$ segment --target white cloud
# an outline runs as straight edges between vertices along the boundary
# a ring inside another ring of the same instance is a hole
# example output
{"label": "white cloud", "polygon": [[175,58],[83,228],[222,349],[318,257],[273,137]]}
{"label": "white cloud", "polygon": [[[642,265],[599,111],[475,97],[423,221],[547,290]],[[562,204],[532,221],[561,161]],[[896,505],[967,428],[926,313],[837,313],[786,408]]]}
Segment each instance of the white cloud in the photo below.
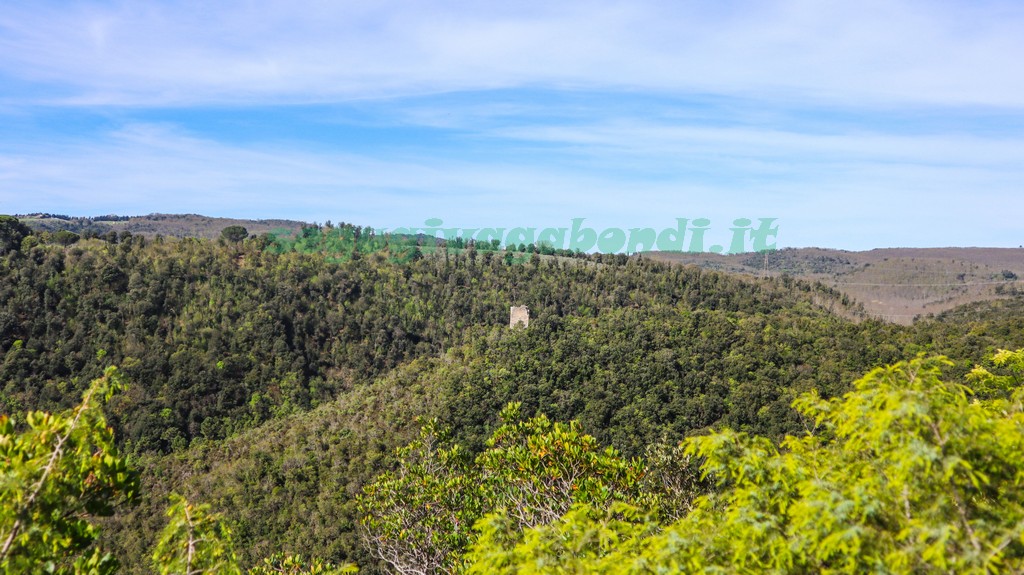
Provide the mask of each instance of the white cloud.
{"label": "white cloud", "polygon": [[[420,224],[425,218],[438,217],[455,226],[567,226],[572,217],[587,217],[591,227],[665,227],[677,217],[710,217],[721,234],[736,217],[778,217],[781,228],[780,245],[815,245],[859,249],[891,245],[1009,245],[1016,241],[1018,210],[1011,208],[1024,175],[1020,142],[976,141],[971,152],[956,158],[956,142],[937,138],[920,141],[891,136],[838,137],[728,129],[667,129],[646,125],[598,125],[531,132],[532,137],[557,141],[546,161],[508,159],[500,155],[463,161],[448,150],[435,151],[425,147],[390,156],[328,151],[302,151],[270,145],[238,146],[198,137],[164,125],[137,124],[97,139],[28,144],[0,156],[0,212],[50,211],[80,214],[139,211],[194,212],[242,217],[290,217],[315,221],[341,220],[386,227]],[[665,163],[674,154],[678,164]]]}
{"label": "white cloud", "polygon": [[893,163],[927,165],[943,168],[966,166],[1018,172],[1024,164],[1024,137],[987,138],[960,134],[901,135],[860,130],[855,132],[813,133],[779,129],[723,126],[709,127],[633,121],[600,121],[586,125],[525,125],[495,129],[493,134],[513,139],[554,143],[564,147],[575,146],[588,156],[600,156],[603,162],[612,156],[620,158],[628,156],[659,163],[685,157],[742,159],[751,158],[770,162],[771,169],[778,169],[778,160],[791,160],[807,165],[824,162],[846,164],[852,161],[887,164]]}
{"label": "white cloud", "polygon": [[[749,2],[568,1],[554,2],[227,1],[28,3],[0,10],[0,114],[25,130],[0,134],[0,210],[81,213],[158,211],[347,221],[384,226],[415,224],[437,215],[451,225],[566,225],[571,217],[589,217],[593,226],[662,226],[676,217],[708,217],[723,225],[735,217],[780,217],[785,244],[868,248],[883,245],[1016,245],[1024,166],[1024,138],[1017,129],[1024,106],[1024,70],[1016,61],[1024,51],[1024,4],[1009,1],[927,2],[908,0]],[[229,139],[216,121],[189,119],[188,109],[225,110],[259,124],[259,107],[379,98],[373,105],[328,107],[317,125],[420,129],[444,135],[437,147],[408,138],[373,150],[314,134],[304,141]],[[47,104],[70,107],[75,118],[104,116],[103,127],[35,128],[33,118]],[[888,117],[909,123],[914,129],[887,128]],[[411,98],[449,92],[451,97]],[[917,116],[945,116],[944,123]]]}
{"label": "white cloud", "polygon": [[516,86],[536,86],[731,94],[753,97],[875,103],[973,104],[1018,107],[1024,104],[1024,71],[1016,61],[1024,51],[1024,6],[1017,2],[821,1],[688,3],[652,1],[624,3],[603,1],[490,3],[377,1],[373,2],[238,2],[30,4],[7,6],[0,16],[0,70],[11,78],[52,84],[64,101],[123,104],[331,101],[341,99]]}

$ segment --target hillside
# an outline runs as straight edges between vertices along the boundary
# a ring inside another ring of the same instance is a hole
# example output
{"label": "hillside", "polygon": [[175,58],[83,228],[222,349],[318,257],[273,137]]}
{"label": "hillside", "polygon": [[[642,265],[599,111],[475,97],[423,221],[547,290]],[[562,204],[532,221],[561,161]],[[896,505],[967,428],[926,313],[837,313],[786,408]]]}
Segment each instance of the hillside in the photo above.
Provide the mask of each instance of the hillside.
{"label": "hillside", "polygon": [[756,276],[778,276],[783,274],[810,281],[818,281],[837,290],[863,306],[867,315],[902,324],[911,324],[915,318],[938,314],[968,303],[1006,298],[1024,292],[1024,248],[893,248],[856,252],[815,248],[787,248],[767,254],[736,254],[730,255],[653,252],[644,256],[660,261],[697,265],[704,268]]}
{"label": "hillside", "polygon": [[[18,238],[0,258],[0,401],[4,413],[68,407],[108,363],[121,365],[132,386],[109,403],[108,414],[121,446],[143,470],[140,504],[104,521],[103,539],[132,573],[143,573],[171,491],[211,504],[233,524],[244,565],[280,549],[339,561],[354,560],[372,574],[376,563],[358,535],[355,496],[380,473],[395,467],[395,449],[413,438],[423,418],[438,418],[471,455],[481,451],[505,404],[518,401],[527,415],[543,413],[559,421],[576,420],[600,442],[633,457],[644,456],[650,448],[726,427],[773,438],[805,429],[806,423],[790,405],[799,394],[813,389],[825,398],[841,396],[869,368],[925,352],[948,354],[957,361],[950,372],[959,378],[996,349],[1024,347],[1023,298],[983,302],[908,327],[871,319],[853,321],[858,309],[828,286],[784,276],[760,278],[633,258],[600,256],[506,259],[503,250],[443,250],[432,256],[394,258],[386,245],[338,259],[322,235],[281,247],[255,236],[241,242],[117,235],[63,242],[53,233]],[[530,307],[530,328],[508,328],[510,305]]]}
{"label": "hillside", "polygon": [[158,235],[181,238],[188,237],[214,239],[220,236],[222,230],[228,226],[239,225],[245,227],[250,234],[259,234],[283,230],[293,233],[301,229],[307,223],[291,220],[277,219],[255,220],[212,217],[194,214],[153,214],[138,216],[118,216],[114,215],[90,217],[70,216],[58,214],[29,214],[17,216],[20,220],[33,229],[40,231],[51,231],[66,230],[81,234],[103,235],[111,232],[120,233],[124,232],[152,237]]}
{"label": "hillside", "polygon": [[[752,253],[727,255],[679,252],[648,252],[642,256],[659,261],[695,265],[705,269],[763,277],[786,275],[832,287],[862,307],[865,315],[901,324],[911,324],[916,318],[931,316],[971,302],[994,300],[1024,293],[1024,248],[888,248],[857,252],[819,248],[785,248],[765,255]],[[225,227],[239,224],[255,235],[275,231],[293,234],[310,224],[289,220],[249,220],[209,217],[192,214],[152,214],[145,216],[104,216],[89,218],[47,214],[19,216],[28,226],[41,231],[67,230],[97,234],[122,231],[150,236],[217,238]],[[847,316],[857,320],[864,315],[853,311]]]}
{"label": "hillside", "polygon": [[120,400],[115,420],[125,422],[121,430],[134,451],[169,451],[201,437],[217,439],[279,415],[312,407],[351,387],[364,384],[411,359],[435,355],[466,340],[468,327],[507,325],[510,304],[528,304],[535,319],[594,315],[619,308],[661,309],[666,306],[761,314],[795,305],[818,312],[843,306],[827,288],[788,280],[753,283],[714,272],[613,258],[614,263],[584,265],[553,258],[509,265],[497,252],[468,253],[397,263],[380,252],[334,264],[325,253],[277,253],[258,237],[237,245],[192,239],[174,240],[136,236],[125,241],[83,240],[67,248],[56,243],[25,242],[21,250],[8,254],[0,276],[0,346],[6,351],[0,366],[0,403],[13,409],[65,407],[107,363],[119,364],[131,378],[144,384]]}
{"label": "hillside", "polygon": [[723,426],[775,436],[803,430],[805,424],[788,405],[799,392],[814,388],[826,396],[841,394],[864,366],[928,349],[961,359],[952,373],[961,376],[995,348],[1024,344],[1024,299],[1001,301],[998,309],[975,309],[973,322],[927,320],[909,329],[870,321],[858,324],[807,310],[778,310],[772,313],[619,309],[588,317],[547,318],[523,330],[481,326],[470,329],[469,341],[434,357],[420,358],[309,412],[285,417],[218,444],[201,443],[178,455],[146,457],[149,496],[138,509],[111,524],[114,542],[128,558],[140,551],[139,524],[155,531],[164,494],[175,488],[216,504],[236,525],[248,557],[259,557],[281,542],[305,554],[354,560],[366,568],[374,564],[356,534],[358,515],[353,498],[375,475],[393,466],[395,449],[412,439],[421,421],[436,417],[473,451],[483,449],[482,440],[496,427],[499,408],[507,401],[522,401],[529,413],[542,412],[560,421],[576,420],[604,444],[616,446],[628,456],[644,456],[651,447]]}

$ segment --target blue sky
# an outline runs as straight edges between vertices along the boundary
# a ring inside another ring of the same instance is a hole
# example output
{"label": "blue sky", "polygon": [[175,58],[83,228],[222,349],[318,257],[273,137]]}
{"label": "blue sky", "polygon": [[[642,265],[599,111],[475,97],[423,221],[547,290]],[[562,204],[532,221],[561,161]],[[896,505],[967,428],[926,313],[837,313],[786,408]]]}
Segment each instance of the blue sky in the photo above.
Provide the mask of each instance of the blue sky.
{"label": "blue sky", "polygon": [[601,0],[550,2],[289,1],[285,2],[0,2],[0,213],[55,212],[75,215],[193,213],[230,217],[345,221],[382,228],[419,225],[434,216],[455,227],[567,226],[581,216],[594,228],[673,227],[676,218],[709,218],[720,242],[735,218],[778,218],[778,247],[1019,246],[1024,236],[1024,2],[983,1],[606,2]]}

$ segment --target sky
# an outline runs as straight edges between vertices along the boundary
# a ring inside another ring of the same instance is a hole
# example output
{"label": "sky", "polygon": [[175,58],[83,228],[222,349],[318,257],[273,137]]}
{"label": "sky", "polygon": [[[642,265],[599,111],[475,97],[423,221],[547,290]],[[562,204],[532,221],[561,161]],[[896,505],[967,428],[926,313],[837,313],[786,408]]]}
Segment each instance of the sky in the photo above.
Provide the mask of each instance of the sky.
{"label": "sky", "polygon": [[579,217],[592,229],[675,228],[678,218],[711,220],[707,237],[726,244],[735,219],[775,218],[777,247],[871,248],[968,246],[1019,247],[1024,237],[1024,1],[705,1],[316,1],[21,2],[0,0],[0,213],[47,212],[74,215],[189,213],[238,218],[346,222],[388,229],[442,219],[445,227],[569,227]]}

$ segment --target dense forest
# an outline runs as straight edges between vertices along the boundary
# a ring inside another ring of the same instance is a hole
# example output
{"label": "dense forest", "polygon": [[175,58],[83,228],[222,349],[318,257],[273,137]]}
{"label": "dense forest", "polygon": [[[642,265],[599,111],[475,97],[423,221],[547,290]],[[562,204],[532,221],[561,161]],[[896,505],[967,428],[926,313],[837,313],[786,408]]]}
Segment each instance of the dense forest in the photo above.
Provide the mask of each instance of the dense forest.
{"label": "dense forest", "polygon": [[[131,498],[97,519],[99,544],[120,560],[122,573],[149,573],[152,554],[168,528],[168,497],[179,493],[230,530],[236,563],[247,570],[283,552],[356,565],[365,573],[396,571],[411,549],[426,550],[434,570],[502,571],[572,537],[559,529],[601,530],[638,546],[616,549],[642,558],[645,549],[669,555],[674,520],[696,522],[677,529],[693,542],[713,509],[742,504],[731,489],[745,486],[717,449],[732,441],[735,453],[760,453],[761,462],[797,452],[783,438],[803,434],[816,419],[841,429],[846,392],[907,388],[865,373],[889,364],[928,371],[931,382],[978,380],[979,363],[1003,378],[1014,364],[992,359],[998,350],[1024,348],[1024,303],[1019,297],[995,301],[904,326],[856,317],[854,306],[828,287],[783,277],[756,279],[636,258],[540,253],[514,258],[494,245],[414,250],[378,239],[373,249],[360,249],[374,239],[353,225],[335,227],[355,240],[342,257],[330,246],[227,234],[217,240],[117,234],[84,237],[68,232],[32,232],[9,217],[0,224],[0,412],[14,416],[35,410],[57,413],[73,409],[114,364],[125,387],[100,406],[111,431],[110,444],[140,476]],[[566,445],[591,477],[544,517],[509,519],[509,509],[541,515],[537,501],[513,498],[530,479],[550,472]],[[434,501],[410,486],[410,477],[460,496],[414,524],[448,538],[447,548],[412,544],[425,532],[394,531],[396,512],[385,501]],[[599,571],[611,551],[582,547],[576,572]],[[529,328],[508,328],[509,306],[530,307]],[[952,357],[940,374],[929,360],[898,364],[922,354]],[[840,460],[846,435],[831,432],[832,463]],[[307,238],[332,237],[333,226],[303,232]],[[1012,392],[990,392],[987,400],[1013,402]],[[713,464],[722,482],[696,471]],[[704,543],[727,555],[725,540]],[[538,457],[536,446],[559,442]],[[170,508],[184,514],[184,498]],[[23,432],[12,425],[4,437]]]}

